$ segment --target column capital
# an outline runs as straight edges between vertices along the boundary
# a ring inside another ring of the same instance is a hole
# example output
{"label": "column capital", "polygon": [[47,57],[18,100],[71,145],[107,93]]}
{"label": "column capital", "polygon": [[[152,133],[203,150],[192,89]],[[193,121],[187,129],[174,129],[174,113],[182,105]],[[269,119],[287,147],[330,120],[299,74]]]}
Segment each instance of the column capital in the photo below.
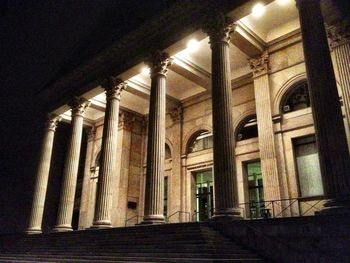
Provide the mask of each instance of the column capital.
{"label": "column capital", "polygon": [[236,26],[232,18],[228,17],[227,17],[222,13],[214,13],[209,15],[208,16],[205,21],[203,27],[203,31],[208,34],[210,40],[209,42],[211,46],[212,47],[215,43],[222,42],[229,44],[230,40],[230,33],[235,30]]}
{"label": "column capital", "polygon": [[350,24],[345,22],[335,26],[331,26],[327,27],[327,35],[332,49],[342,45],[350,43]]}
{"label": "column capital", "polygon": [[90,104],[91,102],[83,98],[75,97],[67,104],[71,107],[72,111],[72,116],[83,116],[87,108]]}
{"label": "column capital", "polygon": [[269,62],[269,55],[267,51],[265,51],[259,56],[254,58],[248,59],[251,70],[252,68],[253,74],[253,78],[260,77],[258,76],[264,75],[268,73],[270,69]]}
{"label": "column capital", "polygon": [[46,128],[49,130],[55,131],[59,122],[61,121],[62,117],[58,115],[51,113],[50,113],[47,115]]}
{"label": "column capital", "polygon": [[151,74],[151,78],[154,76],[159,74],[162,75],[166,76],[168,67],[172,65],[173,60],[174,59],[170,57],[168,53],[160,51],[156,51],[147,58],[145,63],[149,66],[151,70],[150,69]]}
{"label": "column capital", "polygon": [[105,79],[101,84],[101,86],[105,89],[106,93],[106,96],[107,100],[111,98],[120,100],[121,94],[121,93],[127,86],[127,82],[126,82],[119,78],[113,77],[112,76],[110,77]]}

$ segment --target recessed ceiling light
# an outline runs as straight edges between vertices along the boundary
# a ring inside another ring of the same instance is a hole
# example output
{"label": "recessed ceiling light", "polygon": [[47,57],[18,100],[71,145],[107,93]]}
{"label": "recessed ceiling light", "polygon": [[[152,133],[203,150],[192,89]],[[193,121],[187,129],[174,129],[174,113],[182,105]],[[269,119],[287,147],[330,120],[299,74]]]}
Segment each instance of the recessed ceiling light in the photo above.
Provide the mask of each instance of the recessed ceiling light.
{"label": "recessed ceiling light", "polygon": [[149,75],[150,73],[150,68],[148,67],[143,67],[141,71],[142,74],[145,75]]}
{"label": "recessed ceiling light", "polygon": [[277,4],[281,5],[285,5],[289,3],[291,1],[289,0],[276,0]]}
{"label": "recessed ceiling light", "polygon": [[264,14],[265,10],[265,6],[261,3],[257,3],[252,9],[252,15],[257,18],[261,17]]}
{"label": "recessed ceiling light", "polygon": [[187,46],[187,50],[192,53],[192,52],[196,52],[199,48],[199,42],[197,40],[193,39],[190,39],[192,40],[188,41]]}

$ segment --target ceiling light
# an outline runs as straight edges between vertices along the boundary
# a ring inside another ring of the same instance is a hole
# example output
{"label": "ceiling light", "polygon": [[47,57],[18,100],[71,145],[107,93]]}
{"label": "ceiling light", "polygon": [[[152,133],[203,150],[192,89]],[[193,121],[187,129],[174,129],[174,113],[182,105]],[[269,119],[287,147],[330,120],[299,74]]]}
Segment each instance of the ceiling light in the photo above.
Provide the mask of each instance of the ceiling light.
{"label": "ceiling light", "polygon": [[150,73],[150,68],[148,67],[143,67],[141,71],[141,74],[145,75],[149,75]]}
{"label": "ceiling light", "polygon": [[277,4],[281,5],[285,5],[289,3],[291,1],[289,0],[276,0]]}
{"label": "ceiling light", "polygon": [[192,53],[192,52],[196,52],[199,48],[199,42],[197,40],[193,39],[191,39],[187,44],[187,50]]}
{"label": "ceiling light", "polygon": [[257,3],[252,9],[252,15],[257,18],[261,17],[264,14],[265,10],[265,6],[263,4],[259,3]]}

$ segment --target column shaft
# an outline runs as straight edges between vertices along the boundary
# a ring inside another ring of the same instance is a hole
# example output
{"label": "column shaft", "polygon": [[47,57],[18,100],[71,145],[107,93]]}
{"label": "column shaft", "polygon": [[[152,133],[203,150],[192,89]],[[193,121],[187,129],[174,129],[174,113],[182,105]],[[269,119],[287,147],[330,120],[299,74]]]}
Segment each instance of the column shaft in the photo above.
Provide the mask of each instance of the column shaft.
{"label": "column shaft", "polygon": [[76,187],[79,164],[80,152],[82,135],[83,125],[83,115],[88,103],[84,100],[76,98],[70,105],[72,108],[71,135],[67,151],[65,162],[63,178],[63,182],[61,187],[61,191],[58,212],[56,225],[54,231],[60,232],[61,231],[71,231],[72,227],[71,225],[73,213]]}
{"label": "column shaft", "polygon": [[237,202],[237,194],[235,172],[234,145],[234,134],[232,114],[232,94],[230,68],[229,51],[230,32],[234,24],[221,14],[209,18],[205,31],[209,34],[212,53],[212,106],[214,154],[214,167],[215,207],[214,216],[233,216],[239,218],[241,217]]}
{"label": "column shaft", "polygon": [[149,224],[164,223],[163,207],[164,203],[164,169],[165,147],[165,130],[166,90],[166,77],[167,67],[171,64],[171,60],[166,53],[156,53],[150,62],[151,66],[151,92],[149,114],[148,134],[147,155],[145,201],[144,224]]}
{"label": "column shaft", "polygon": [[110,227],[111,225],[111,210],[113,197],[112,180],[113,176],[116,172],[117,156],[118,128],[119,110],[120,94],[127,84],[119,79],[110,78],[104,85],[106,89],[106,100],[107,100],[102,141],[101,157],[101,161],[98,184],[96,204],[94,218],[93,227],[99,228]]}
{"label": "column shaft", "polygon": [[350,26],[341,25],[337,27],[336,26],[332,27],[328,30],[328,35],[330,39],[331,45],[332,51],[333,49],[335,55],[336,65],[338,69],[343,101],[344,104],[346,117],[350,126]]}
{"label": "column shaft", "polygon": [[31,234],[40,233],[43,231],[41,230],[44,208],[49,174],[53,143],[55,130],[57,125],[61,118],[55,115],[49,115],[42,144],[40,158],[37,173],[35,186],[34,191],[31,213],[28,226],[26,233]]}
{"label": "column shaft", "polygon": [[342,211],[349,211],[342,208],[349,206],[350,180],[350,161],[349,154],[338,93],[329,50],[323,19],[321,12],[319,0],[297,0],[302,34],[305,60],[312,108],[319,152],[321,170],[324,184],[325,195],[331,200],[326,203],[322,213]]}

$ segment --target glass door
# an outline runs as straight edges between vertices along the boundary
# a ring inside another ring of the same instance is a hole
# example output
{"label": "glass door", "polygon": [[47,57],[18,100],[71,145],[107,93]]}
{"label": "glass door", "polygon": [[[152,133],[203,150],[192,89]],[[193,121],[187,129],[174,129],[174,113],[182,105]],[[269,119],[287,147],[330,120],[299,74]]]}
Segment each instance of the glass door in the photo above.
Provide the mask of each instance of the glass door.
{"label": "glass door", "polygon": [[213,187],[212,170],[207,170],[209,171],[204,171],[195,173],[196,189],[196,217],[197,221],[203,221],[207,220],[212,217],[213,211]]}
{"label": "glass door", "polygon": [[262,212],[265,207],[264,201],[263,190],[263,183],[261,169],[261,164],[260,160],[255,162],[247,163],[248,190],[249,194],[250,218],[258,218],[262,217]]}

